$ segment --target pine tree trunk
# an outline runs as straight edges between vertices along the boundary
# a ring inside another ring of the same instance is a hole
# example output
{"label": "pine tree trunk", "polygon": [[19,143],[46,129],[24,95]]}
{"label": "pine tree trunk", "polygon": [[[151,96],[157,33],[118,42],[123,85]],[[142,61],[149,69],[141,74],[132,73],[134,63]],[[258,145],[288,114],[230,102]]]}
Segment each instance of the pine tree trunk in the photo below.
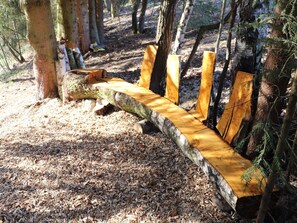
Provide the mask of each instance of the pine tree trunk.
{"label": "pine tree trunk", "polygon": [[137,27],[138,23],[137,18],[137,14],[139,6],[140,0],[132,0],[133,5],[132,16],[132,29],[134,34],[136,34],[138,30]]}
{"label": "pine tree trunk", "polygon": [[[265,61],[260,89],[258,99],[257,105],[257,109],[253,123],[253,126],[260,122],[269,122],[273,125],[279,125],[279,118],[281,111],[284,106],[284,98],[289,80],[291,71],[294,66],[294,62],[291,57],[290,49],[288,49],[285,44],[273,42],[269,47],[266,61]],[[275,9],[275,18],[272,24],[271,38],[278,38],[287,39],[283,32],[283,21],[279,17],[288,1],[284,1],[282,5],[279,3]],[[256,147],[262,143],[263,130],[251,135],[247,148],[246,155],[251,159],[255,158],[257,154]]]}
{"label": "pine tree trunk", "polygon": [[104,33],[104,11],[103,13],[104,5],[104,1],[102,0],[96,0],[96,19],[98,32],[100,44],[102,48],[104,45],[105,40]]}
{"label": "pine tree trunk", "polygon": [[34,55],[33,68],[37,84],[37,98],[40,99],[56,97],[58,92],[57,85],[56,68],[55,63],[57,59],[57,53],[56,51],[57,47],[52,19],[52,16],[50,8],[50,2],[47,0],[41,0],[37,2],[34,0],[27,0],[21,2],[23,8],[24,8],[26,16],[28,33],[28,38],[31,45],[34,51]]}
{"label": "pine tree trunk", "polygon": [[145,31],[144,27],[145,15],[147,7],[148,0],[142,0],[141,12],[139,18],[139,24],[138,29],[139,33],[144,33],[144,29]]}
{"label": "pine tree trunk", "polygon": [[90,38],[89,19],[89,15],[88,0],[77,0],[77,11],[78,21],[78,25],[80,40],[80,45],[79,45],[82,52],[84,54],[88,52],[90,47]]}
{"label": "pine tree trunk", "polygon": [[96,7],[95,0],[89,0],[89,18],[90,32],[90,36],[91,42],[92,44],[97,43],[95,44],[100,45],[100,41],[98,33],[97,25],[96,20]]}
{"label": "pine tree trunk", "polygon": [[152,91],[163,96],[165,92],[166,65],[169,52],[171,47],[172,37],[172,31],[174,19],[175,12],[175,8],[177,0],[163,0],[162,2],[160,23],[164,26],[162,26],[160,38],[158,44],[158,48],[155,61],[151,79],[150,88]]}
{"label": "pine tree trunk", "polygon": [[296,112],[297,94],[297,69],[293,75],[293,83],[291,91],[291,95],[290,95],[286,112],[278,141],[272,164],[272,169],[270,174],[268,178],[264,194],[263,194],[256,222],[259,223],[263,223],[268,209],[271,198],[271,196],[275,183],[276,180],[279,174],[279,167],[285,147],[284,144],[286,144],[286,139],[289,132],[290,126],[294,116],[295,110]]}
{"label": "pine tree trunk", "polygon": [[78,47],[79,45],[79,33],[78,28],[77,7],[77,0],[58,0],[57,3],[59,6],[59,10],[62,14],[57,17],[62,17],[62,21],[60,21],[60,25],[64,27],[60,29],[65,32],[60,32],[65,35],[57,37],[66,39],[66,41],[67,47],[74,48]]}
{"label": "pine tree trunk", "polygon": [[195,4],[195,0],[187,0],[182,14],[180,22],[178,26],[174,44],[173,49],[173,54],[179,54],[183,44],[184,40],[185,33],[187,28],[188,22],[192,13],[194,4]]}

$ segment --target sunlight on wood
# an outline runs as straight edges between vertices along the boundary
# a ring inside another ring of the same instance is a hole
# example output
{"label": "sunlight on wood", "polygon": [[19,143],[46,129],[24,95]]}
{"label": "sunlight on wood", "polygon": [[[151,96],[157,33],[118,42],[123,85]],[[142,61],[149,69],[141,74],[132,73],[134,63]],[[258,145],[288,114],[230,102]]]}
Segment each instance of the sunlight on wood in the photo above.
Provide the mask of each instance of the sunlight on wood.
{"label": "sunlight on wood", "polygon": [[213,52],[208,51],[204,51],[202,66],[201,81],[198,98],[197,100],[196,111],[196,115],[194,111],[190,113],[196,118],[201,121],[205,121],[207,119],[209,107],[213,77],[213,75],[215,59],[216,54]]}
{"label": "sunlight on wood", "polygon": [[154,65],[156,55],[157,51],[157,46],[155,45],[148,45],[146,48],[144,55],[144,58],[142,63],[140,80],[139,82],[139,86],[142,87],[149,89],[150,85],[151,77]]}
{"label": "sunlight on wood", "polygon": [[229,101],[225,108],[221,118],[217,126],[218,130],[224,139],[229,143],[231,143],[233,139],[239,131],[241,124],[244,119],[249,119],[251,115],[251,106],[252,86],[253,76],[252,74],[239,71],[237,73],[232,93]]}
{"label": "sunlight on wood", "polygon": [[167,69],[166,86],[165,97],[169,99],[171,101],[176,104],[178,104],[179,89],[180,73],[180,60],[178,55],[169,55],[167,61]]}

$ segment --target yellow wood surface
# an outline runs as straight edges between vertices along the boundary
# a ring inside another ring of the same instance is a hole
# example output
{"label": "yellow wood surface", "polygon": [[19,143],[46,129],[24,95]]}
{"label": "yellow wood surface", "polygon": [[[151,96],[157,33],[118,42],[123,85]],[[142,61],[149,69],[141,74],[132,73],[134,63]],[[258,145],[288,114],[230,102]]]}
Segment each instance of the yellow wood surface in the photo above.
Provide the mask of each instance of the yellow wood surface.
{"label": "yellow wood surface", "polygon": [[201,82],[197,101],[196,110],[197,114],[195,115],[200,121],[204,121],[207,119],[209,107],[213,77],[213,75],[215,59],[216,54],[213,52],[208,51],[204,51],[202,65]]}
{"label": "yellow wood surface", "polygon": [[154,64],[157,50],[157,46],[153,45],[148,45],[146,48],[144,55],[144,58],[142,63],[140,80],[139,81],[139,86],[142,87],[149,89],[150,86],[151,76],[153,69]]}
{"label": "yellow wood surface", "polygon": [[165,97],[169,99],[171,101],[176,104],[178,104],[179,87],[180,75],[180,63],[179,56],[175,55],[169,55],[167,61],[167,69],[166,84]]}
{"label": "yellow wood surface", "polygon": [[230,99],[225,108],[221,118],[217,126],[218,130],[224,139],[229,143],[231,143],[233,139],[239,130],[242,122],[244,118],[249,118],[251,114],[251,107],[252,85],[253,76],[252,74],[239,71],[237,73],[233,89],[231,95]]}
{"label": "yellow wood surface", "polygon": [[[198,149],[202,155],[223,177],[238,198],[254,196],[262,194],[262,190],[258,189],[258,182],[254,177],[246,188],[245,183],[242,181],[241,176],[246,169],[252,166],[252,163],[242,157],[237,153],[219,136],[215,132],[208,128],[183,109],[175,105],[167,99],[155,94],[149,90],[134,85],[117,78],[106,78],[101,82],[93,85],[96,86],[111,89],[128,95],[158,113],[172,122],[179,131],[184,135],[191,145]],[[265,188],[265,181],[261,187]],[[262,177],[259,171],[258,178]]]}

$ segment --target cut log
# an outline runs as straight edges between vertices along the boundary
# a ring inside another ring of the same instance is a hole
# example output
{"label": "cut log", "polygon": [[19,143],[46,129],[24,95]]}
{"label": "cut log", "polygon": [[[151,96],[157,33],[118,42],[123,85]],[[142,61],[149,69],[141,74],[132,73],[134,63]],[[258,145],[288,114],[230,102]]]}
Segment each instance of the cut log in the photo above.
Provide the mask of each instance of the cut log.
{"label": "cut log", "polygon": [[136,132],[140,134],[147,134],[151,132],[156,132],[160,130],[155,126],[155,125],[148,121],[149,120],[143,119],[145,120],[142,120],[134,124],[134,127],[133,127]]}
{"label": "cut log", "polygon": [[258,208],[261,196],[266,184],[265,178],[258,169],[255,169],[254,177],[250,180],[248,184],[242,180],[242,176],[246,169],[252,167],[252,163],[238,154],[218,135],[212,130],[208,128],[184,110],[171,102],[167,99],[160,96],[147,89],[126,82],[117,78],[105,78],[93,84],[88,84],[88,76],[76,74],[69,72],[65,75],[64,82],[64,86],[70,99],[94,98],[102,98],[107,100],[112,104],[128,112],[134,113],[151,122],[176,143],[186,156],[192,160],[195,164],[199,165],[204,172],[215,185],[216,188],[233,209],[240,215],[244,217],[254,217]]}

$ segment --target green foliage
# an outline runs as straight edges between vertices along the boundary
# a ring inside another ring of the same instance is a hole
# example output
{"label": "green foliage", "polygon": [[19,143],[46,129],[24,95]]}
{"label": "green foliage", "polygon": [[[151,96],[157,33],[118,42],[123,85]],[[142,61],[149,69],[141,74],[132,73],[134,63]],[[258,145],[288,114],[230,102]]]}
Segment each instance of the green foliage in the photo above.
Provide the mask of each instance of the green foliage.
{"label": "green foliage", "polygon": [[26,25],[24,13],[21,11],[18,0],[4,0],[0,2],[0,43],[1,47],[0,60],[0,65],[3,70],[10,70],[12,66],[10,65],[12,62],[12,57],[17,61],[23,61],[21,44],[24,42],[26,34]]}

